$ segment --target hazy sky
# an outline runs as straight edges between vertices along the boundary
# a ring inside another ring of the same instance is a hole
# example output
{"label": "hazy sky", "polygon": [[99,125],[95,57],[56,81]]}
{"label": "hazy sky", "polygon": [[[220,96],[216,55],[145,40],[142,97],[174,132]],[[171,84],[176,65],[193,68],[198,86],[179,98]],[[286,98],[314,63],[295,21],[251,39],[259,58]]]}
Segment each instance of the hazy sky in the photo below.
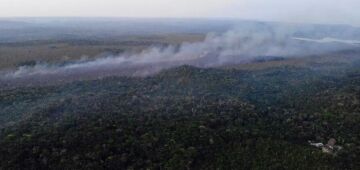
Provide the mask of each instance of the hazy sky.
{"label": "hazy sky", "polygon": [[360,0],[0,0],[0,17],[9,17],[24,16],[28,17],[39,16],[71,16],[94,17],[204,17],[208,18],[215,17],[228,17],[233,18],[297,22],[326,23],[348,24],[360,26]]}

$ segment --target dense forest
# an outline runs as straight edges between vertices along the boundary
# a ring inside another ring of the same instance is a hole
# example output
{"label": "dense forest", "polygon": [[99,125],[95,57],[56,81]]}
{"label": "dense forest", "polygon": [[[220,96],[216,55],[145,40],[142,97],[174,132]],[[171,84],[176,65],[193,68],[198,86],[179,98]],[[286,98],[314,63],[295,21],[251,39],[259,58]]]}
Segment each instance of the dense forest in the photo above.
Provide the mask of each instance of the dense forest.
{"label": "dense forest", "polygon": [[[284,66],[258,70],[244,70],[232,68],[198,68],[190,66],[183,66],[163,71],[157,75],[146,77],[114,77],[49,86],[27,87],[0,90],[0,169],[187,169],[360,169],[360,59],[350,63],[323,64],[306,67]],[[327,154],[308,144],[308,140],[325,143],[333,137],[343,149],[333,154]]]}

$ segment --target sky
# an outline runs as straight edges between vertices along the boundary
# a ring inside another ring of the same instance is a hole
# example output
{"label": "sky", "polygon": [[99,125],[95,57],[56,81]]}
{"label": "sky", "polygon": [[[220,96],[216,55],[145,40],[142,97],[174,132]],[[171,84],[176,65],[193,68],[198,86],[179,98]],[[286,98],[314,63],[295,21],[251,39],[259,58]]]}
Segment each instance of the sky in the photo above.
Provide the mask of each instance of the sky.
{"label": "sky", "polygon": [[254,20],[294,22],[307,23],[338,24],[347,24],[360,27],[360,0],[264,0],[0,0],[0,17],[138,17],[156,17],[197,18],[234,18]]}

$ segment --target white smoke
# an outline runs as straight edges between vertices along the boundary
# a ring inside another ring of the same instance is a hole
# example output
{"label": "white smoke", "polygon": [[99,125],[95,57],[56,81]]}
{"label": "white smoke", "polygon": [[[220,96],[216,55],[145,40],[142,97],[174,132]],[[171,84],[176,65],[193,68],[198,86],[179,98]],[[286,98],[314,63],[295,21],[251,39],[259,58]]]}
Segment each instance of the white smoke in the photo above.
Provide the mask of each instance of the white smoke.
{"label": "white smoke", "polygon": [[360,46],[360,41],[356,40],[346,40],[334,38],[328,37],[320,39],[303,38],[299,37],[293,37],[293,39],[300,40],[300,41],[304,41],[320,43],[340,43],[352,45],[356,46]]}
{"label": "white smoke", "polygon": [[83,61],[76,61],[70,64],[62,65],[38,64],[34,66],[23,66],[14,71],[6,73],[0,76],[0,80],[23,79],[47,79],[49,82],[52,79],[81,79],[84,77],[88,77],[92,78],[117,75],[136,76],[142,76],[156,73],[163,69],[183,65],[191,65],[199,67],[214,67],[229,64],[235,64],[244,62],[248,62],[257,57],[262,56],[275,56],[288,57],[310,53],[316,53],[325,51],[319,46],[309,45],[301,41],[294,40],[291,36],[291,32],[280,29],[273,29],[257,31],[251,28],[249,29],[236,29],[220,34],[210,33],[203,42],[189,43],[184,43],[178,46],[158,47],[153,47],[136,54],[124,54],[117,56],[110,56],[93,60]]}

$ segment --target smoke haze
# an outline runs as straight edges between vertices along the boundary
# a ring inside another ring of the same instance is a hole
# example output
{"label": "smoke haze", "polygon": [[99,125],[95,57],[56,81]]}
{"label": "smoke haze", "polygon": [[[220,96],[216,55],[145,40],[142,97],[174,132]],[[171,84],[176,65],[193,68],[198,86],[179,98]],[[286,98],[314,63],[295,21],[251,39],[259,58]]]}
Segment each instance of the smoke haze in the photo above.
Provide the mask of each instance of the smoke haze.
{"label": "smoke haze", "polygon": [[356,0],[344,0],[340,1],[334,0],[270,0],[184,0],[180,1],[176,0],[151,0],[147,1],[139,0],[75,0],[30,0],[2,0],[0,8],[0,17],[52,17],[56,16],[71,17],[141,17],[156,17],[191,18],[195,17],[202,18],[237,18],[253,20],[278,21],[285,22],[294,22],[332,24],[347,24],[355,26],[360,26],[360,12],[358,9],[360,6],[360,1]]}

